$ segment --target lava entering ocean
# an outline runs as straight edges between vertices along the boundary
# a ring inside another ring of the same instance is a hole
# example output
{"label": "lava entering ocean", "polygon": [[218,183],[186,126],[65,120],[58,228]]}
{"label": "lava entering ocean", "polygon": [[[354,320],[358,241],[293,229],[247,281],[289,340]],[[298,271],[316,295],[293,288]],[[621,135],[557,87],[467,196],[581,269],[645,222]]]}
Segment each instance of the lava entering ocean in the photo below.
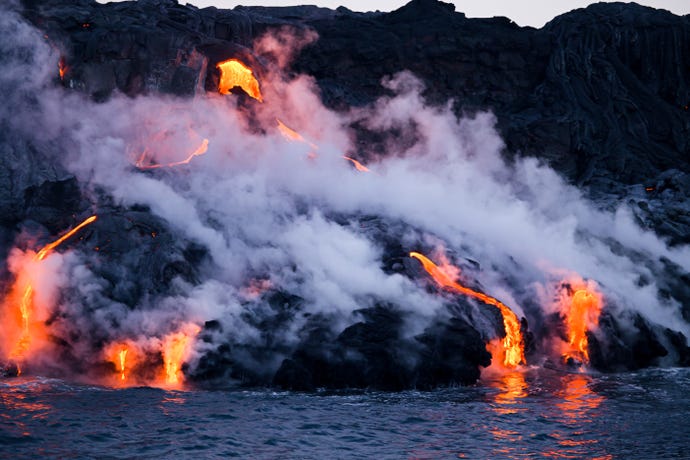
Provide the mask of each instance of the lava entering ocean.
{"label": "lava entering ocean", "polygon": [[[409,256],[420,261],[427,272],[439,286],[450,289],[459,293],[476,299],[486,304],[498,307],[502,316],[506,335],[501,342],[502,363],[505,367],[512,368],[525,363],[524,344],[519,320],[512,310],[504,304],[496,299],[483,293],[473,290],[462,285],[453,279],[449,274],[449,270],[440,267],[422,254],[417,252],[411,252]],[[450,266],[451,273],[455,273],[459,272],[458,268]]]}
{"label": "lava entering ocean", "polygon": [[[11,350],[5,358],[16,366],[18,374],[21,374],[23,363],[29,358],[32,351],[31,347],[33,340],[40,337],[42,339],[45,334],[45,325],[32,319],[36,314],[37,306],[33,300],[36,292],[34,274],[37,269],[36,263],[44,260],[59,246],[86,226],[97,220],[97,216],[91,216],[56,240],[46,245],[33,255],[30,251],[20,255],[22,261],[18,265],[15,282],[4,302],[4,309],[10,309],[14,306],[18,307],[19,315],[21,319],[19,328],[15,327],[10,319],[15,315],[5,313],[6,320],[3,324],[5,338],[19,336]],[[40,305],[43,315],[50,307],[46,305]]]}
{"label": "lava entering ocean", "polygon": [[[9,269],[0,274],[5,297],[1,356],[53,375],[76,377],[117,386],[152,385],[170,388],[205,380],[287,388],[427,388],[476,382],[491,363],[523,373],[527,354],[531,365],[551,357],[615,369],[607,360],[629,359],[626,369],[685,360],[688,323],[683,317],[683,289],[677,285],[688,269],[688,247],[672,247],[637,223],[639,217],[624,206],[616,212],[600,207],[546,164],[507,150],[516,143],[501,140],[496,116],[483,111],[463,116],[457,104],[436,104],[443,92],[407,71],[384,77],[380,88],[352,73],[352,81],[297,74],[312,65],[291,65],[283,58],[313,59],[319,44],[296,53],[297,41],[284,36],[263,47],[234,46],[215,36],[208,44],[202,31],[192,40],[176,41],[172,52],[131,61],[84,60],[82,48],[59,42],[52,51],[39,34],[44,51],[29,62],[46,68],[36,73],[0,40],[0,54],[12,57],[15,70],[0,80],[0,89],[11,98],[0,124],[8,123],[17,160],[9,174],[0,174],[0,205],[6,213],[0,240],[21,240],[20,231],[42,225],[51,229],[66,216],[98,209],[98,250],[48,255],[82,226],[36,253],[5,248]],[[437,257],[409,251],[441,244],[468,257],[464,273]],[[559,284],[571,272],[599,283],[571,283],[558,300]],[[653,351],[642,365],[628,351],[647,344]],[[638,186],[636,198],[654,199],[669,191],[651,177],[658,190],[649,195]],[[422,284],[412,275],[419,262],[433,280]],[[472,266],[481,267],[481,290],[471,281]],[[95,17],[88,34],[96,36],[106,29]],[[56,71],[69,63],[62,85]],[[28,102],[17,94],[40,95]],[[518,376],[508,387],[520,388]]]}
{"label": "lava entering ocean", "polygon": [[594,283],[590,282],[577,281],[570,283],[566,283],[563,288],[559,300],[561,313],[565,319],[567,342],[563,356],[563,362],[589,364],[589,353],[587,332],[595,329],[598,325],[599,318],[602,308],[603,300]]}

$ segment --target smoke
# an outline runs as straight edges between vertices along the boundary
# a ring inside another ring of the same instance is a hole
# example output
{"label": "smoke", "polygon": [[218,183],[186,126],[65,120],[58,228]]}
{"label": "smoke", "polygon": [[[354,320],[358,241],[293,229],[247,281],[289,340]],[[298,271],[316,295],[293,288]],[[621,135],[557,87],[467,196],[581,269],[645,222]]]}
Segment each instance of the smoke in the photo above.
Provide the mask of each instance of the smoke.
{"label": "smoke", "polygon": [[[204,331],[206,339],[194,342],[187,359],[192,365],[224,341],[249,347],[267,347],[266,321],[276,315],[270,294],[278,292],[296,297],[299,309],[277,323],[270,338],[273,348],[288,350],[300,341],[299,331],[313,314],[329,317],[335,333],[357,320],[356,311],[385,303],[406,312],[406,335],[415,336],[444,310],[447,300],[390,263],[403,264],[407,251],[439,249],[459,261],[467,260],[460,273],[534,323],[560,310],[561,282],[573,278],[596,281],[609,309],[637,311],[652,322],[690,335],[676,298],[661,295],[657,281],[664,258],[690,271],[690,247],[670,248],[653,233],[641,228],[623,203],[612,212],[598,209],[551,169],[532,157],[506,162],[501,154],[505,147],[488,111],[457,119],[450,106],[432,107],[422,98],[423,84],[407,71],[382,81],[391,94],[368,106],[337,114],[322,105],[314,80],[307,76],[288,76],[281,72],[298,50],[316,38],[308,32],[296,38],[284,29],[257,42],[256,51],[274,63],[260,80],[265,103],[247,103],[235,97],[209,93],[186,99],[153,95],[130,99],[117,94],[104,103],[94,103],[82,94],[55,87],[58,57],[37,31],[10,12],[0,15],[0,29],[12,42],[3,40],[2,88],[15,94],[0,114],[25,133],[38,124],[45,129],[32,135],[52,156],[49,160],[75,174],[98,213],[143,208],[167,233],[165,247],[159,234],[138,246],[115,250],[87,251],[76,243],[67,256],[51,255],[52,277],[46,300],[55,313],[53,332],[70,344],[72,355],[92,363],[114,354],[111,343],[129,343],[131,363],[143,363],[148,350],[160,350],[170,335],[215,321],[220,327]],[[354,143],[350,127],[355,123],[375,132],[404,130],[404,140],[388,142],[383,153]],[[131,273],[159,273],[141,262],[167,258],[183,266],[163,287],[146,284]],[[202,139],[208,139],[208,151],[182,166],[143,171],[135,166],[143,151],[158,165],[186,160]],[[367,164],[371,173],[358,172],[343,156],[377,159]],[[278,129],[278,119],[303,136],[304,142],[287,140]],[[188,262],[191,246],[202,248],[199,262]],[[269,359],[272,370],[279,367],[284,351]],[[392,255],[388,243],[395,240],[405,252]],[[146,259],[154,247],[171,252]],[[133,241],[113,228],[112,237]],[[247,358],[246,366],[259,366]]]}

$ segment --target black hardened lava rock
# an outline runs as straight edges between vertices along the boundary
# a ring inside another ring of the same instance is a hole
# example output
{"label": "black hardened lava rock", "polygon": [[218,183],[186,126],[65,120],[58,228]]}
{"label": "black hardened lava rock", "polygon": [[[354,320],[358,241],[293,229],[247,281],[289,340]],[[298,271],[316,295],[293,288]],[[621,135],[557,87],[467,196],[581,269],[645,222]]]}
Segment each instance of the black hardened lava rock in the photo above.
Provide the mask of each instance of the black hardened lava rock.
{"label": "black hardened lava rock", "polygon": [[491,357],[479,332],[465,321],[459,318],[438,319],[417,337],[404,337],[405,315],[393,308],[381,306],[359,311],[364,320],[347,327],[335,338],[325,327],[311,326],[304,340],[290,358],[285,359],[273,380],[274,385],[291,390],[313,390],[317,388],[366,388],[384,390],[399,390],[415,388],[427,390],[443,386],[475,383],[479,376],[479,366],[488,366],[491,362]]}
{"label": "black hardened lava rock", "polygon": [[[252,42],[268,30],[288,26],[298,30],[313,29],[321,37],[296,56],[290,70],[314,76],[326,105],[343,110],[368,103],[385,93],[380,79],[408,69],[424,82],[429,103],[442,104],[451,99],[458,114],[490,109],[496,116],[500,133],[507,143],[506,155],[537,156],[596,198],[628,194],[626,187],[636,183],[644,187],[663,182],[671,169],[678,178],[690,171],[690,18],[634,4],[600,3],[559,16],[540,29],[518,26],[506,18],[472,19],[437,0],[414,0],[394,12],[355,13],[346,8],[288,7],[282,8],[240,7],[230,10],[196,7],[163,0],[100,4],[92,0],[70,2],[63,0],[38,1],[24,0],[24,16],[45,32],[47,40],[63,54],[66,70],[63,86],[86,92],[99,101],[116,91],[133,96],[146,93],[191,95],[200,89],[214,91],[219,77],[215,64],[232,56],[246,61],[261,77],[265,61],[251,51]],[[677,244],[686,242],[690,229],[684,205],[688,188],[681,197],[652,192],[639,197],[639,219]],[[359,137],[370,145],[386,140],[355,125]]]}
{"label": "black hardened lava rock", "polygon": [[[449,4],[435,0],[414,0],[394,12],[357,13],[341,7],[336,10],[305,6],[281,8],[241,7],[229,10],[182,5],[174,0],[151,0],[101,4],[91,0],[22,0],[22,15],[43,32],[45,40],[62,56],[64,79],[55,72],[55,84],[102,102],[118,93],[133,97],[156,94],[186,97],[217,89],[219,61],[234,57],[249,63],[260,79],[268,71],[267,59],[251,50],[253,42],[267,31],[287,26],[297,30],[315,30],[320,37],[297,54],[286,73],[312,75],[328,108],[344,111],[365,105],[387,94],[380,80],[403,70],[410,71],[425,84],[424,96],[430,104],[442,105],[451,100],[456,115],[492,110],[506,145],[505,156],[536,156],[606,207],[626,198],[640,224],[667,238],[672,245],[687,244],[690,230],[690,18],[633,4],[601,3],[560,16],[542,28],[520,27],[506,18],[470,19]],[[301,299],[286,292],[274,292],[261,304],[243,305],[242,320],[261,332],[252,344],[235,343],[219,321],[208,321],[200,336],[210,345],[188,376],[197,381],[231,378],[247,385],[272,385],[297,391],[323,388],[428,389],[443,385],[472,384],[491,360],[481,333],[459,314],[436,318],[419,334],[409,335],[407,314],[388,304],[358,311],[348,327],[334,328],[337,319],[303,313]],[[99,221],[81,234],[86,263],[104,286],[101,296],[90,300],[91,307],[144,308],[148,298],[175,295],[180,283],[195,286],[209,257],[205,248],[177,236],[167,222],[144,207],[120,205],[92,190],[88,199],[73,176],[47,157],[51,148],[12,130],[10,121],[0,118],[0,251],[4,259],[21,232],[55,235],[98,208]],[[589,335],[592,366],[603,371],[633,370],[664,363],[690,365],[690,350],[683,335],[653,324],[636,314],[620,317],[605,311],[598,332]],[[386,226],[400,226],[401,235],[408,227],[371,216],[358,220],[361,230],[384,246],[386,273],[405,273],[409,258],[400,241],[386,236]],[[640,259],[664,280],[659,289],[680,302],[685,319],[690,318],[688,274],[671,261]],[[353,133],[365,145],[385,144],[388,137],[414,142],[414,129],[374,133],[355,123]],[[280,332],[299,315],[305,319],[295,343],[283,343]],[[20,91],[2,85],[3,93],[15,104],[33,101]],[[64,300],[78,305],[80,292],[64,292]],[[72,312],[65,310],[50,321],[68,321]],[[84,325],[97,335],[106,323]],[[534,332],[537,336],[551,324],[547,322]],[[0,58],[12,51],[0,45]],[[0,282],[6,282],[9,275],[3,267]],[[528,340],[528,352],[539,343]]]}
{"label": "black hardened lava rock", "polygon": [[588,333],[589,346],[591,363],[594,368],[607,372],[615,372],[636,370],[651,366],[662,365],[664,359],[675,365],[687,365],[690,357],[690,349],[683,334],[678,332],[652,325],[637,313],[627,313],[615,315],[609,311],[604,311],[601,316],[597,333]]}

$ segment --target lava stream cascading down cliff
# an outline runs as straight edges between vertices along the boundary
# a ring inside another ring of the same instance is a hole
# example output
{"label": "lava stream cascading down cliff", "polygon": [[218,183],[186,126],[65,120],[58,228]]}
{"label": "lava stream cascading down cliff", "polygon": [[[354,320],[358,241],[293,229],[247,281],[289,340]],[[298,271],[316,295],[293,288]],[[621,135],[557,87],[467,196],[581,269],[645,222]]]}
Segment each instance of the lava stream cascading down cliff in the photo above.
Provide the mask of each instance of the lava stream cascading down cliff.
{"label": "lava stream cascading down cliff", "polygon": [[21,375],[23,362],[30,358],[32,338],[32,314],[34,314],[34,304],[33,300],[35,292],[30,273],[33,263],[42,261],[47,257],[60,245],[73,236],[83,228],[97,220],[95,215],[86,219],[58,239],[46,245],[32,256],[30,252],[25,252],[25,263],[22,263],[16,276],[16,280],[10,291],[10,295],[5,300],[5,309],[11,309],[13,305],[17,305],[21,319],[20,331],[19,335],[11,323],[12,314],[6,312],[6,321],[3,325],[6,330],[6,336],[20,335],[5,360],[16,366],[17,373]]}
{"label": "lava stream cascading down cliff", "polygon": [[509,369],[525,363],[524,346],[524,342],[521,331],[520,323],[514,312],[504,304],[496,299],[480,292],[468,288],[455,281],[448,275],[447,271],[437,265],[428,258],[422,254],[417,252],[411,252],[409,256],[420,261],[427,272],[439,286],[450,289],[461,294],[477,299],[486,304],[498,307],[502,316],[506,335],[501,342],[502,364]]}

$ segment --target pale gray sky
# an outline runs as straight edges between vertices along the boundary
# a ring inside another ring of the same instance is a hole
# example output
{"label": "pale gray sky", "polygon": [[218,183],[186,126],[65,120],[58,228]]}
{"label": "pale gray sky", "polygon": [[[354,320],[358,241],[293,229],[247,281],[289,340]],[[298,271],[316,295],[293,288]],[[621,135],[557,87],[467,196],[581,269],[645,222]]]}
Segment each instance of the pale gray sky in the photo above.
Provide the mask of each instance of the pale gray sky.
{"label": "pale gray sky", "polygon": [[[540,27],[554,17],[558,15],[576,8],[584,7],[595,2],[583,0],[455,0],[456,10],[463,12],[469,17],[507,16],[520,25],[529,25]],[[178,0],[180,4],[191,3],[200,7],[211,6],[222,8],[232,8],[238,5],[255,6],[286,6],[304,4],[315,4],[333,9],[341,5],[355,11],[367,11],[376,10],[387,11],[395,9],[408,2],[404,0],[381,0],[377,1],[367,0],[272,0],[246,1],[213,0]],[[690,0],[638,0],[637,3],[654,7],[666,9],[681,15],[690,14]]]}

